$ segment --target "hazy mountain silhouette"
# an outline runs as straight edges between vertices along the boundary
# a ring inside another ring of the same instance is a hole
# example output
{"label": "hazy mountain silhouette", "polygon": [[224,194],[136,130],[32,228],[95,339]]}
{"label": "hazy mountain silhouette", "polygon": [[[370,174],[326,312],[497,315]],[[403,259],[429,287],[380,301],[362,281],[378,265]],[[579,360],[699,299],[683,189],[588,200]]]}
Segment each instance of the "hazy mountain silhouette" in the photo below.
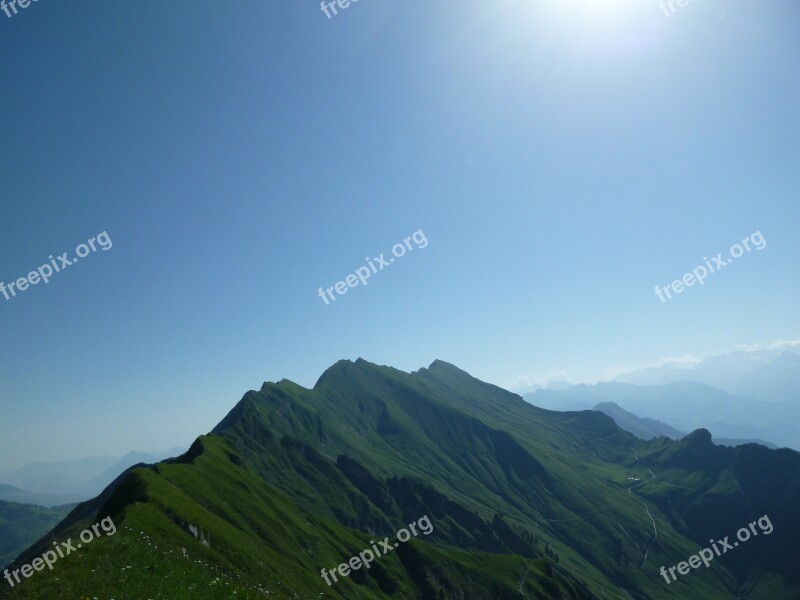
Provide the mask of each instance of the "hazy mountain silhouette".
{"label": "hazy mountain silhouette", "polygon": [[737,387],[739,393],[751,396],[769,402],[788,402],[800,405],[800,354],[792,352],[783,352],[780,356],[743,376]]}
{"label": "hazy mountain silhouette", "polygon": [[604,402],[596,405],[593,410],[600,411],[612,418],[619,427],[642,439],[647,440],[661,436],[665,436],[676,440],[682,438],[685,434],[657,420],[639,417],[623,409],[613,402]]}
{"label": "hazy mountain silhouette", "polygon": [[733,395],[749,396],[761,401],[800,404],[800,354],[796,345],[786,349],[766,349],[754,351],[739,351],[708,357],[692,367],[680,366],[670,363],[657,367],[646,368],[629,372],[616,377],[614,381],[641,385],[662,385],[679,382],[691,382],[700,383],[717,388]]}
{"label": "hazy mountain silhouette", "polygon": [[1,476],[0,480],[5,484],[20,488],[26,491],[46,495],[65,496],[79,500],[84,500],[97,495],[120,474],[128,468],[139,463],[153,463],[183,453],[185,449],[176,447],[164,452],[150,453],[132,451],[122,457],[90,457],[81,459],[55,462],[33,462]]}
{"label": "hazy mountain silhouette", "polygon": [[37,505],[45,507],[51,507],[79,502],[85,500],[85,496],[81,494],[50,494],[33,492],[4,484],[0,484],[0,500],[8,502],[33,505]]}
{"label": "hazy mountain silhouette", "polygon": [[[639,417],[623,409],[612,402],[604,402],[595,406],[593,410],[599,411],[611,417],[619,427],[645,440],[649,440],[661,436],[676,440],[680,439],[685,436],[685,432],[679,431],[668,425],[657,420]],[[733,447],[752,443],[759,444],[772,449],[778,449],[775,445],[760,439],[715,438],[711,439],[715,445],[724,445]]]}
{"label": "hazy mountain silhouette", "polygon": [[705,428],[712,432],[715,438],[742,439],[761,439],[781,447],[800,448],[800,428],[796,425],[800,419],[800,404],[765,402],[744,396],[735,396],[704,384],[689,382],[681,382],[655,386],[641,386],[625,383],[605,382],[594,385],[578,385],[562,392],[540,390],[531,394],[526,394],[525,399],[535,405],[553,410],[587,410],[599,403],[613,402],[625,410],[638,416],[663,422],[680,431],[690,431],[700,428]]}

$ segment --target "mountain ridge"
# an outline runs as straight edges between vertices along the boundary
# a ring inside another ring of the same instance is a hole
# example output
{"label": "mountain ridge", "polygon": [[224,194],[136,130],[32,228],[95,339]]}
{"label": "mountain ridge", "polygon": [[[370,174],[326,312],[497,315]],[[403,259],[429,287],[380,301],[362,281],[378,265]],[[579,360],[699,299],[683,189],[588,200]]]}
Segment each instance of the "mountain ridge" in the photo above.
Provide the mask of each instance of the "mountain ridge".
{"label": "mountain ridge", "polygon": [[[266,588],[272,597],[384,598],[396,593],[408,598],[638,598],[647,595],[668,598],[735,598],[747,581],[753,595],[780,576],[779,593],[792,594],[799,589],[794,571],[777,561],[777,570],[752,571],[745,562],[694,574],[691,580],[666,587],[658,573],[658,564],[673,564],[695,552],[704,513],[696,507],[721,480],[743,481],[728,492],[748,506],[760,506],[752,482],[775,488],[778,471],[790,491],[767,503],[776,516],[776,529],[762,558],[771,559],[790,543],[800,525],[786,520],[800,475],[800,454],[760,449],[707,446],[711,434],[697,430],[678,443],[664,438],[646,442],[619,428],[610,417],[598,412],[557,413],[532,406],[517,395],[479,380],[443,360],[409,374],[362,360],[340,361],[325,371],[311,390],[284,379],[247,392],[209,434],[198,438],[184,455],[157,464],[130,468],[97,498],[76,508],[55,530],[26,553],[31,558],[57,536],[70,535],[98,516],[113,515],[122,532],[82,551],[81,565],[65,565],[58,584],[46,576],[25,582],[29,589],[44,593],[80,593],[80,577],[90,565],[109,569],[136,564],[125,584],[100,579],[99,593],[146,593],[159,598],[191,597],[153,591],[153,580],[139,574],[156,572],[219,599],[211,574],[243,598],[255,597]],[[369,536],[385,536],[425,513],[434,525],[433,535],[404,544],[397,552],[329,588],[319,576],[319,568],[339,563],[368,545]],[[161,558],[144,548],[143,539],[162,547],[182,546],[204,569],[190,568],[179,555]],[[715,523],[728,529],[739,527],[741,513],[725,504],[725,495],[717,494]],[[776,464],[759,475],[747,469],[748,456]],[[26,597],[21,588],[9,597]],[[653,518],[660,534],[653,539]],[[752,558],[747,547],[739,555]]]}

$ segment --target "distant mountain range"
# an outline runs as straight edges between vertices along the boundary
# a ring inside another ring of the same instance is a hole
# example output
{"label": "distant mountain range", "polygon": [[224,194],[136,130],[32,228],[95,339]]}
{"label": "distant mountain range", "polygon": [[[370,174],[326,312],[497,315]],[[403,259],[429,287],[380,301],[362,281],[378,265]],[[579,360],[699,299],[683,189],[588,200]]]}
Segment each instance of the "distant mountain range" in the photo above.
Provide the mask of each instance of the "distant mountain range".
{"label": "distant mountain range", "polygon": [[82,494],[51,494],[32,492],[8,485],[4,484],[0,484],[0,501],[42,506],[45,507],[52,507],[66,504],[75,503],[85,500],[86,496]]}
{"label": "distant mountain range", "polygon": [[[30,503],[52,506],[67,497],[69,502],[83,500],[96,496],[121,473],[133,465],[140,463],[153,463],[183,453],[186,448],[173,448],[164,452],[154,453],[137,452],[133,451],[122,457],[93,457],[76,460],[53,462],[33,462],[8,473],[0,474],[0,499],[25,502],[25,494],[34,499]],[[16,498],[8,495],[8,491],[3,492],[2,484],[19,488],[22,495]],[[42,496],[54,496],[60,500],[42,500]]]}
{"label": "distant mountain range", "polygon": [[619,427],[644,440],[649,440],[661,436],[665,436],[669,438],[677,440],[685,436],[685,434],[657,420],[639,417],[623,409],[613,402],[602,402],[593,407],[593,410],[601,412],[612,418]]}
{"label": "distant mountain range", "polygon": [[768,349],[753,351],[739,351],[705,358],[692,368],[683,368],[674,364],[637,370],[616,377],[614,381],[644,385],[661,385],[678,382],[689,382],[702,383],[719,389],[736,396],[747,396],[766,402],[790,403],[800,405],[800,345],[782,349]]}
{"label": "distant mountain range", "polygon": [[[211,434],[199,437],[185,455],[150,466],[128,469],[93,500],[77,506],[68,517],[21,556],[14,569],[105,516],[111,516],[120,533],[94,541],[53,571],[39,572],[14,589],[0,588],[8,598],[196,598],[353,599],[486,600],[559,599],[790,600],[800,597],[800,581],[795,552],[800,533],[800,454],[791,450],[772,450],[753,444],[732,448],[713,445],[708,430],[696,430],[677,441],[662,436],[646,442],[619,428],[610,417],[598,411],[556,412],[540,409],[443,361],[410,374],[360,360],[335,363],[310,390],[285,379],[247,393]],[[578,394],[569,401],[605,401],[600,395],[668,402],[706,404],[704,417],[715,403],[738,399],[698,383],[647,388],[617,383],[533,394]],[[658,567],[675,565],[766,514],[775,530],[743,544],[707,569],[697,569],[667,585]],[[386,554],[329,586],[321,576],[322,569],[333,569],[380,540],[388,540]],[[392,546],[397,530],[427,514],[434,532]]]}
{"label": "distant mountain range", "polygon": [[[677,440],[683,438],[686,434],[654,419],[642,418],[624,410],[613,402],[604,402],[596,405],[593,409],[604,413],[611,417],[619,427],[645,440],[649,440],[662,436]],[[763,440],[751,439],[713,438],[713,443],[717,445],[736,446],[751,443],[759,444],[772,449],[778,449],[775,445]]]}
{"label": "distant mountain range", "polygon": [[800,405],[800,354],[792,352],[784,352],[772,361],[750,372],[744,376],[735,389],[737,393],[770,402],[789,402]]}
{"label": "distant mountain range", "polygon": [[532,384],[520,387],[516,387],[511,390],[520,395],[527,393],[531,393],[540,389],[559,391],[568,389],[574,385],[564,380],[550,380],[543,384]]}
{"label": "distant mountain range", "polygon": [[692,431],[699,428],[706,428],[717,438],[765,440],[777,446],[800,449],[800,405],[786,402],[766,402],[743,396],[735,396],[701,383],[685,382],[646,386],[612,382],[606,382],[593,385],[576,385],[564,391],[552,391],[542,390],[523,396],[526,400],[539,407],[559,411],[589,410],[599,403],[613,402],[626,411],[640,417],[660,421],[679,431]]}

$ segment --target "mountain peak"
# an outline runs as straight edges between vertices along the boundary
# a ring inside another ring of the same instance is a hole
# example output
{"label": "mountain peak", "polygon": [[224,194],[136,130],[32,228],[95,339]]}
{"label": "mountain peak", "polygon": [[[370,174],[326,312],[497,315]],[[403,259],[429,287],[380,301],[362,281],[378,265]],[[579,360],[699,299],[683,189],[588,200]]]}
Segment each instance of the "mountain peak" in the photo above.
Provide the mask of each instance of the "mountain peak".
{"label": "mountain peak", "polygon": [[314,390],[325,382],[338,377],[345,376],[350,370],[353,367],[363,359],[358,359],[358,361],[354,362],[348,359],[340,359],[324,371],[320,376],[314,386]]}
{"label": "mountain peak", "polygon": [[324,371],[315,384],[313,389],[317,389],[322,385],[328,382],[333,382],[339,380],[347,380],[352,381],[385,376],[391,376],[401,372],[391,367],[384,365],[379,365],[359,357],[355,361],[348,359],[341,359]]}
{"label": "mountain peak", "polygon": [[463,372],[453,364],[447,362],[439,359],[435,359],[428,368],[431,370],[441,369],[454,370],[459,372]]}
{"label": "mountain peak", "polygon": [[705,446],[713,446],[712,439],[712,435],[709,430],[702,428],[694,431],[684,437],[682,441],[688,445]]}

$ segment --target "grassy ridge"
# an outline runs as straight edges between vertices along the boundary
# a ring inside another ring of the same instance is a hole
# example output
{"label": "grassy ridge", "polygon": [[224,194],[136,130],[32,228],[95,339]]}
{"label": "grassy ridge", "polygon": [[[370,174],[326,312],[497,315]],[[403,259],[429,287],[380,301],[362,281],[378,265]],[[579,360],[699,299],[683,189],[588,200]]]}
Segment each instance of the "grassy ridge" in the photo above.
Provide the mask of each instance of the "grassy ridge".
{"label": "grassy ridge", "polygon": [[[574,582],[567,582],[568,576],[543,571],[541,565],[533,569],[520,587],[517,579],[530,562],[520,557],[437,549],[412,539],[397,552],[378,559],[366,575],[363,570],[329,588],[318,573],[322,567],[332,568],[369,546],[373,538],[301,511],[252,472],[231,462],[231,444],[214,435],[198,439],[191,463],[162,463],[151,469],[137,469],[128,474],[129,485],[112,495],[98,514],[113,513],[122,501],[123,508],[113,515],[120,528],[115,536],[105,536],[57,563],[54,572],[36,573],[8,596],[12,598],[76,598],[80,597],[149,598],[314,598],[318,597],[349,598],[417,597],[429,577],[454,594],[477,598],[522,598],[519,588],[528,593],[546,588],[559,590],[565,598],[586,598]],[[74,537],[87,522],[77,522],[59,538]],[[121,496],[130,494],[130,488],[137,488],[136,501],[126,505]],[[199,526],[196,537],[190,526]]]}
{"label": "grassy ridge", "polygon": [[[412,374],[360,361],[338,363],[326,371],[312,390],[285,380],[248,393],[210,435],[199,438],[185,456],[127,473],[98,499],[79,508],[63,523],[57,539],[77,532],[96,516],[112,515],[121,528],[117,536],[103,538],[58,564],[55,572],[38,573],[10,593],[11,598],[65,597],[162,598],[507,598],[692,598],[703,599],[791,597],[797,589],[791,551],[800,523],[792,519],[800,494],[800,461],[797,454],[754,447],[721,448],[705,443],[705,433],[697,432],[678,442],[660,438],[646,443],[619,429],[610,418],[598,412],[556,413],[535,408],[515,395],[475,379],[442,361]],[[667,585],[657,571],[696,554],[706,536],[730,535],[767,510],[777,518],[775,533],[738,548],[736,553]],[[319,569],[332,568],[425,514],[435,526],[432,535],[419,537],[328,588]]]}

